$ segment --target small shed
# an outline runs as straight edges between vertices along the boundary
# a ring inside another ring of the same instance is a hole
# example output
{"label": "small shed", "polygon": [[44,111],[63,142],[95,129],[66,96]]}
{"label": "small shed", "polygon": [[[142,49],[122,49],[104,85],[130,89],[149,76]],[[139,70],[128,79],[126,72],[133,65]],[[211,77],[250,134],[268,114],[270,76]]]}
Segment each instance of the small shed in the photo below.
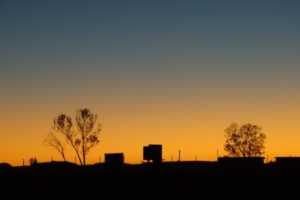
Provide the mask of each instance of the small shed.
{"label": "small shed", "polygon": [[143,159],[147,161],[147,162],[151,162],[152,161],[154,163],[162,163],[162,145],[158,144],[151,144],[147,146],[144,146],[143,149]]}
{"label": "small shed", "polygon": [[105,164],[110,165],[116,166],[123,165],[124,163],[124,154],[122,153],[106,153],[105,156]]}

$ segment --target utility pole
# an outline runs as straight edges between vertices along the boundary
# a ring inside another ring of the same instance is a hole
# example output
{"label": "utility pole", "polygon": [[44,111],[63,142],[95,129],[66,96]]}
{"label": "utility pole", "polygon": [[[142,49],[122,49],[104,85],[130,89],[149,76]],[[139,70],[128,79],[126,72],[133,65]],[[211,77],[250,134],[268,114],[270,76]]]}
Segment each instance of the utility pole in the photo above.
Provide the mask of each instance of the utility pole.
{"label": "utility pole", "polygon": [[179,148],[178,156],[178,160],[180,163],[181,157],[181,150]]}

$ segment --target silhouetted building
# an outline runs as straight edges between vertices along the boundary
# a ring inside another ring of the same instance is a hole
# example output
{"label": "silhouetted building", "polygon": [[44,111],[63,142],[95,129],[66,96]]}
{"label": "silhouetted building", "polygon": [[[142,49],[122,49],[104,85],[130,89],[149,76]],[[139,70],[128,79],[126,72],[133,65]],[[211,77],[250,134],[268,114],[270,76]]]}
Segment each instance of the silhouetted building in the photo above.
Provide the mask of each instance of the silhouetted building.
{"label": "silhouetted building", "polygon": [[295,168],[299,169],[300,165],[300,157],[275,157],[276,161],[276,166],[281,167],[288,168],[286,169]]}
{"label": "silhouetted building", "polygon": [[148,162],[152,161],[154,163],[161,163],[162,161],[162,145],[155,144],[151,144],[147,146],[144,146],[143,149],[143,159],[147,161]]}
{"label": "silhouetted building", "polygon": [[218,160],[218,165],[224,168],[225,170],[226,168],[233,169],[239,169],[252,168],[250,169],[262,168],[264,165],[264,157],[219,157]]}
{"label": "silhouetted building", "polygon": [[119,166],[124,164],[124,154],[122,153],[106,153],[105,156],[105,164],[115,166]]}

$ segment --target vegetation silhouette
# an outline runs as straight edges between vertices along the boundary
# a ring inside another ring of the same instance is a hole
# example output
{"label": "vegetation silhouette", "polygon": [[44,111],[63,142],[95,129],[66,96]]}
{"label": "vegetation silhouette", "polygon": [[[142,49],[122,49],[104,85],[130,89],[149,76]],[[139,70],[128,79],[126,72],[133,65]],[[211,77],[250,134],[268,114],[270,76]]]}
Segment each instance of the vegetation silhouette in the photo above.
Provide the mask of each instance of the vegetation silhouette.
{"label": "vegetation silhouette", "polygon": [[49,133],[51,134],[48,134],[44,141],[44,143],[48,146],[53,148],[59,152],[59,153],[62,157],[63,161],[66,161],[65,152],[65,146],[63,144],[53,132]]}
{"label": "vegetation silhouette", "polygon": [[59,114],[53,121],[53,127],[52,125],[53,132],[47,135],[45,142],[47,145],[57,150],[62,157],[64,161],[66,161],[65,152],[65,144],[60,140],[58,135],[63,136],[63,137],[67,144],[69,144],[75,152],[78,159],[81,165],[86,165],[86,157],[90,150],[100,142],[99,137],[100,132],[102,127],[100,123],[97,123],[97,115],[93,113],[90,109],[86,108],[76,110],[75,122],[75,126],[78,128],[75,132],[72,118],[64,114]]}
{"label": "vegetation silhouette", "polygon": [[3,169],[12,168],[12,166],[10,164],[6,163],[0,163],[0,170]]}
{"label": "vegetation silhouette", "polygon": [[38,162],[36,158],[34,157],[33,157],[29,159],[29,162],[30,166],[33,166],[37,164]]}
{"label": "vegetation silhouette", "polygon": [[264,154],[264,142],[266,138],[266,135],[262,132],[262,128],[260,126],[249,123],[245,124],[240,127],[235,123],[232,123],[231,125],[227,127],[225,131],[226,133],[226,139],[225,143],[224,150],[228,152],[229,156],[236,157],[255,157],[260,156]]}

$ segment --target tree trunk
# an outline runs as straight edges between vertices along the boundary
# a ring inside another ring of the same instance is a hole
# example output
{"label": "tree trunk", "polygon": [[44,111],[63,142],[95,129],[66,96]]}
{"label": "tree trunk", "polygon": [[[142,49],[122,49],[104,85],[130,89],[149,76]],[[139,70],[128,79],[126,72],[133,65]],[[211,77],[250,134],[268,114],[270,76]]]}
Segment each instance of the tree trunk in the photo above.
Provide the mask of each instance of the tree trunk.
{"label": "tree trunk", "polygon": [[82,147],[82,153],[83,161],[83,165],[86,165],[86,158],[85,145],[85,140],[84,142],[85,138],[83,136],[82,138],[82,144],[83,142]]}
{"label": "tree trunk", "polygon": [[72,146],[74,149],[79,160],[81,166],[83,164],[82,161],[82,160],[79,153],[77,148],[72,144]]}
{"label": "tree trunk", "polygon": [[82,161],[82,160],[79,153],[77,149],[76,148],[76,153],[78,158],[81,165],[83,164]]}
{"label": "tree trunk", "polygon": [[85,134],[84,130],[85,126],[83,124],[82,138],[82,151],[83,165],[86,165],[86,160],[85,145]]}

